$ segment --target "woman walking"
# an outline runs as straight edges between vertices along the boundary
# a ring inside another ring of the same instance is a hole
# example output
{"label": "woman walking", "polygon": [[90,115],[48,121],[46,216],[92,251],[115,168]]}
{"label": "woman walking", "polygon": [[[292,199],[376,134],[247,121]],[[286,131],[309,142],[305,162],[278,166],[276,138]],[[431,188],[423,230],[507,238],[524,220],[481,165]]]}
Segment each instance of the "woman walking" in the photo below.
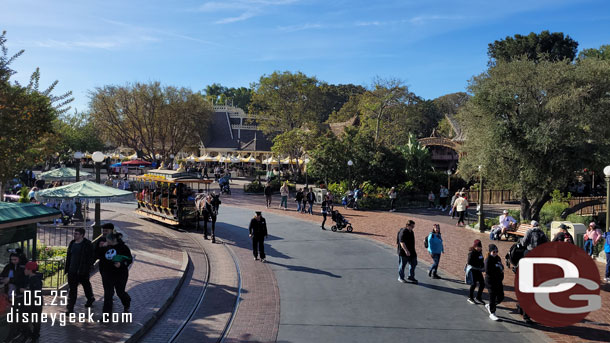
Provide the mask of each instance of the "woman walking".
{"label": "woman walking", "polygon": [[321,229],[323,230],[326,230],[324,226],[325,223],[327,218],[328,210],[328,201],[325,197],[321,204],[321,212],[323,216],[323,221],[321,225]]}
{"label": "woman walking", "polygon": [[598,243],[602,236],[601,232],[596,228],[597,226],[595,222],[591,222],[588,227],[584,235],[584,248],[589,256],[593,256],[593,250],[594,246]]}
{"label": "woman walking", "polygon": [[429,277],[436,279],[442,279],[437,273],[441,255],[444,251],[443,242],[441,235],[440,226],[439,224],[434,224],[432,231],[427,238],[427,245],[428,251],[434,262],[430,268],[428,273]]}
{"label": "woman walking", "polygon": [[281,199],[280,208],[284,207],[282,208],[285,210],[287,210],[287,204],[289,193],[289,188],[287,182],[284,182],[284,183],[280,189]]}
{"label": "woman walking", "polygon": [[498,249],[496,245],[490,243],[488,256],[485,260],[485,284],[489,291],[489,295],[490,299],[489,304],[484,305],[488,311],[490,319],[497,321],[498,317],[495,315],[496,309],[496,305],[502,302],[504,298],[503,284],[504,272],[503,274],[504,269],[501,258],[498,254]]}
{"label": "woman walking", "polygon": [[391,207],[390,212],[394,212],[395,210],[395,204],[397,197],[397,193],[395,189],[395,187],[392,187],[388,193],[388,194],[390,201],[390,205]]}
{"label": "woman walking", "polygon": [[[484,267],[484,259],[482,253],[482,245],[480,240],[476,239],[472,247],[470,247],[468,256],[468,260],[466,268],[466,273],[471,275],[471,280],[469,292],[469,298],[466,300],[471,304],[485,304],[482,299],[482,294],[485,287],[483,275]],[[474,296],[474,291],[478,283],[479,286],[476,298],[475,300]]]}
{"label": "woman walking", "polygon": [[104,291],[104,298],[103,313],[111,313],[113,305],[113,298],[115,290],[124,308],[123,313],[129,312],[131,302],[131,298],[125,290],[129,272],[128,267],[132,262],[132,255],[130,250],[125,244],[122,239],[122,234],[118,233],[111,233],[106,236],[106,241],[100,243],[99,255],[100,263],[99,268],[101,273]]}
{"label": "woman walking", "polygon": [[460,223],[465,226],[465,216],[468,205],[468,201],[466,199],[461,192],[459,196],[456,200],[454,204],[454,211],[457,211],[459,217],[458,221],[459,222],[455,225],[460,226]]}

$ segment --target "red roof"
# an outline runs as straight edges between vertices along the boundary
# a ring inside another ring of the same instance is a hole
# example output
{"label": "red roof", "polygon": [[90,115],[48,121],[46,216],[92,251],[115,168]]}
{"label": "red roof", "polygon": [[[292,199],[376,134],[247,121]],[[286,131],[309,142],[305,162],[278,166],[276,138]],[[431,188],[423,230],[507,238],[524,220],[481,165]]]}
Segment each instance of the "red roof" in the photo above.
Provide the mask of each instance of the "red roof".
{"label": "red roof", "polygon": [[129,160],[131,161],[122,162],[121,165],[151,165],[152,163],[147,161],[139,160]]}

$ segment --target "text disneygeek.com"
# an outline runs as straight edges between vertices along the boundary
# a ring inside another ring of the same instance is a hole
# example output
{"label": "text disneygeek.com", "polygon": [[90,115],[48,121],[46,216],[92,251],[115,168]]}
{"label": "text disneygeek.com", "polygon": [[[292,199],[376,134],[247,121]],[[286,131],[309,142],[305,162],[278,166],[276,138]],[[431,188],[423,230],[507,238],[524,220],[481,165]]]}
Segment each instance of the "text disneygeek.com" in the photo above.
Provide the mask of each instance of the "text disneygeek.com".
{"label": "text disneygeek.com", "polygon": [[83,323],[132,323],[132,313],[104,313],[96,318],[90,308],[88,309],[87,313],[50,313],[22,312],[12,307],[6,316],[8,323],[49,323],[53,326],[57,324],[60,326],[66,326],[66,324]]}

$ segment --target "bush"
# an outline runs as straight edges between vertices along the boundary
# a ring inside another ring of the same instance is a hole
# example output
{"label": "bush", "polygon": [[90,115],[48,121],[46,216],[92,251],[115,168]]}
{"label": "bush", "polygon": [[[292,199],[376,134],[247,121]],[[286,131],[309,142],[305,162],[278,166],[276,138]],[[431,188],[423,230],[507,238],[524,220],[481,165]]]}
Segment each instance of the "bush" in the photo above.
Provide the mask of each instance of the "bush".
{"label": "bush", "polygon": [[552,199],[551,202],[556,203],[564,203],[569,201],[572,197],[571,193],[569,191],[566,196],[561,192],[558,190],[554,190],[551,194]]}
{"label": "bush", "polygon": [[264,187],[262,183],[256,180],[252,182],[252,183],[244,185],[244,191],[247,193],[261,193],[264,191]]}
{"label": "bush", "polygon": [[585,224],[585,226],[588,226],[589,223],[593,221],[593,217],[591,216],[583,216],[575,214],[571,214],[565,219],[573,223],[578,223]]}
{"label": "bush", "polygon": [[510,216],[512,216],[519,224],[520,220],[520,210],[508,210]]}
{"label": "bush", "polygon": [[540,212],[540,224],[542,225],[547,224],[554,220],[561,220],[560,214],[570,206],[566,203],[560,202],[551,202],[544,205]]}

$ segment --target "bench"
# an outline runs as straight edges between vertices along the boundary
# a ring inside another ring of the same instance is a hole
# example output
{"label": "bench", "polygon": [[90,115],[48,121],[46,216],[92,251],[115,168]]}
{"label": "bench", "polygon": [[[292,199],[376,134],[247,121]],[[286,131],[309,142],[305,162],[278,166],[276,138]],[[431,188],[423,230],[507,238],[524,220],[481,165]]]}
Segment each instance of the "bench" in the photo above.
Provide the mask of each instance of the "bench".
{"label": "bench", "polygon": [[514,231],[507,231],[504,235],[507,241],[510,237],[511,239],[512,237],[513,241],[517,241],[519,238],[524,237],[529,229],[533,228],[533,226],[529,224],[522,224],[518,226],[518,228]]}

